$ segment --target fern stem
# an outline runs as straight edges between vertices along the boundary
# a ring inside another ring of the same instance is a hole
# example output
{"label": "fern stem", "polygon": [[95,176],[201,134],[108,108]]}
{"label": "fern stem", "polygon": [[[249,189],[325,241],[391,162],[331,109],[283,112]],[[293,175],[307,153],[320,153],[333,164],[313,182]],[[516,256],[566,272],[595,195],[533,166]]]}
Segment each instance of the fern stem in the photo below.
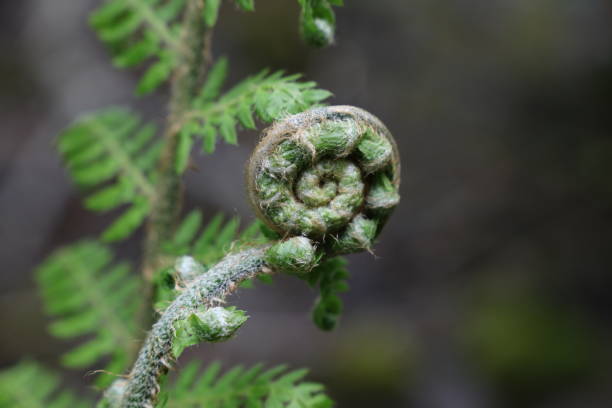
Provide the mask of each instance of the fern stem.
{"label": "fern stem", "polygon": [[177,151],[179,134],[183,116],[187,110],[203,79],[207,67],[210,63],[211,55],[210,47],[211,43],[212,29],[206,26],[201,14],[205,0],[189,0],[185,13],[180,41],[189,52],[183,55],[171,80],[171,97],[165,135],[165,142],[159,162],[159,181],[151,215],[147,223],[142,274],[146,283],[146,297],[140,319],[143,329],[147,329],[152,322],[151,310],[154,294],[154,276],[156,271],[165,266],[166,262],[161,250],[162,243],[170,238],[176,224],[182,201],[182,189],[180,177],[175,171],[173,164]]}
{"label": "fern stem", "polygon": [[118,405],[120,408],[153,407],[160,387],[159,383],[160,379],[167,371],[173,359],[172,349],[175,332],[174,323],[180,320],[184,320],[204,306],[210,307],[214,302],[219,302],[237,287],[240,282],[253,278],[259,274],[269,272],[266,254],[271,245],[267,245],[244,250],[227,256],[204,274],[195,279],[171,304],[154,325],[145,342],[131,371]]}

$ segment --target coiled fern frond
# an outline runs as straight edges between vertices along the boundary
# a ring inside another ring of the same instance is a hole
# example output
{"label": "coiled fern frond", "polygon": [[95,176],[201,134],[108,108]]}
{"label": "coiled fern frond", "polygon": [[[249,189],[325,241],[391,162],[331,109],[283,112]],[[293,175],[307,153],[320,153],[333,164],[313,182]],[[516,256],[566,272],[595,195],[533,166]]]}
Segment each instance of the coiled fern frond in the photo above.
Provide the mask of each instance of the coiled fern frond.
{"label": "coiled fern frond", "polygon": [[[301,239],[303,248],[316,247],[320,257],[369,250],[390,214],[399,201],[399,155],[393,138],[382,122],[364,110],[348,106],[333,106],[314,109],[283,119],[264,131],[264,136],[256,148],[247,167],[248,194],[253,207],[262,220],[282,237],[296,235],[306,237]],[[342,310],[342,300],[336,295],[348,289],[346,263],[341,257],[322,259],[305,277],[313,285],[318,284],[321,294],[313,310],[313,321],[322,330],[333,330]],[[269,259],[281,265],[285,271],[303,272],[303,266],[294,252],[284,253],[273,248],[270,252]]]}
{"label": "coiled fern frond", "polygon": [[382,122],[362,109],[348,106],[333,106],[314,109],[289,117],[276,123],[264,132],[264,136],[256,148],[247,167],[247,177],[249,198],[260,219],[282,236],[302,235],[314,241],[329,254],[351,253],[370,249],[390,213],[399,201],[398,189],[400,180],[399,155],[393,138]]}

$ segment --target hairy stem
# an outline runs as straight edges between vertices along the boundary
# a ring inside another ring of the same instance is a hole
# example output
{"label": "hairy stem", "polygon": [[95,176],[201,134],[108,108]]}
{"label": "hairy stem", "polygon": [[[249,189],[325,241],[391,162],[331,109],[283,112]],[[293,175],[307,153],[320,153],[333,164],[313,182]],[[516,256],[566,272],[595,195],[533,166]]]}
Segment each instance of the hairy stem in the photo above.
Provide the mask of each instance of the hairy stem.
{"label": "hairy stem", "polygon": [[172,234],[181,208],[182,198],[182,189],[181,180],[174,170],[173,161],[176,156],[180,126],[183,117],[190,107],[190,102],[203,81],[206,70],[211,61],[211,53],[210,49],[212,30],[206,26],[202,17],[202,10],[205,0],[189,0],[184,18],[181,43],[186,45],[187,52],[179,62],[171,82],[171,96],[165,134],[165,143],[159,163],[159,181],[151,215],[146,226],[146,235],[144,241],[144,257],[142,265],[142,274],[146,283],[146,300],[142,308],[140,320],[142,329],[148,329],[153,320],[152,307],[154,296],[154,276],[156,271],[165,266],[167,262],[162,253],[161,246]]}
{"label": "hairy stem", "polygon": [[132,370],[127,380],[119,380],[122,388],[119,394],[114,397],[118,399],[118,406],[122,408],[153,407],[160,388],[159,382],[161,377],[166,373],[173,359],[172,349],[175,333],[174,325],[177,321],[185,319],[205,306],[210,307],[214,302],[218,302],[235,289],[240,282],[254,277],[259,274],[269,271],[266,259],[266,254],[271,245],[267,245],[249,249],[227,256],[204,274],[195,279],[170,305],[155,324],[145,341]]}

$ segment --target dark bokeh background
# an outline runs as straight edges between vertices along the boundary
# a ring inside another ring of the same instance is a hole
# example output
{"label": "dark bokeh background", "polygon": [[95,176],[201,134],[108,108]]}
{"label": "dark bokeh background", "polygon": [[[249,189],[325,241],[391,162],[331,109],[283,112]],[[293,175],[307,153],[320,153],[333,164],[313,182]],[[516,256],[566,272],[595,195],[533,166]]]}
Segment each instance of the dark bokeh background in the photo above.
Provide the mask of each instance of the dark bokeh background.
{"label": "dark bokeh background", "polygon": [[[226,344],[200,347],[186,353],[185,358],[220,359],[229,364],[261,361],[311,367],[311,377],[324,382],[341,407],[605,407],[612,403],[611,311],[612,265],[612,3],[605,0],[350,0],[338,13],[337,45],[318,51],[303,46],[298,37],[296,1],[258,0],[256,14],[239,13],[226,3],[215,36],[214,53],[231,57],[230,83],[265,67],[300,72],[336,94],[331,103],[358,105],[378,115],[395,135],[402,153],[402,203],[382,235],[374,255],[350,255],[351,290],[345,297],[346,312],[339,329],[330,334],[317,331],[307,315],[315,293],[295,279],[279,278],[274,285],[242,292],[233,298],[253,316],[236,339]],[[114,104],[131,105],[162,123],[167,90],[141,100],[132,95],[138,72],[120,72],[111,67],[107,53],[86,25],[86,16],[98,2],[91,0],[25,0],[0,2],[0,366],[10,365],[28,354],[56,368],[58,355],[70,345],[49,337],[32,277],[33,268],[54,248],[84,236],[95,236],[111,218],[85,212],[55,153],[52,142],[58,131],[81,112]],[[216,155],[196,158],[198,170],[187,175],[186,207],[202,207],[209,217],[220,210],[252,220],[244,192],[242,168],[258,136],[246,133],[238,147],[220,146]],[[138,263],[139,236],[117,248],[120,255]],[[74,371],[66,373],[71,383],[85,392],[92,379]]]}

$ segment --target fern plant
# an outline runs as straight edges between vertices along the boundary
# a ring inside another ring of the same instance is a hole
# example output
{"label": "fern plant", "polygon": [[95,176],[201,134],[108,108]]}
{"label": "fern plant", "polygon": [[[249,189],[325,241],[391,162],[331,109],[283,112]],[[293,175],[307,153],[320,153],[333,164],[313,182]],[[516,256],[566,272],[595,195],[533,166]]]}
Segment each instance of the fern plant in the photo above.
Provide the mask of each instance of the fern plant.
{"label": "fern plant", "polygon": [[[147,64],[135,93],[146,94],[168,81],[170,90],[169,112],[163,133],[127,108],[115,107],[82,115],[58,137],[57,148],[73,181],[85,192],[84,206],[93,211],[119,213],[118,217],[98,235],[56,250],[37,268],[36,275],[47,313],[51,316],[50,334],[77,344],[59,360],[66,367],[80,369],[104,363],[104,370],[97,370],[97,385],[103,392],[97,407],[329,407],[333,405],[320,384],[303,381],[306,371],[256,365],[248,369],[236,367],[219,376],[220,364],[214,363],[204,369],[196,362],[187,365],[172,381],[164,378],[185,348],[197,343],[226,341],[248,320],[247,312],[223,306],[224,297],[241,287],[252,287],[255,278],[269,283],[272,273],[286,273],[301,278],[321,291],[312,311],[314,323],[324,330],[334,329],[343,306],[339,294],[348,289],[346,263],[341,255],[370,249],[399,200],[399,156],[392,136],[379,119],[356,107],[323,105],[332,94],[295,74],[263,71],[243,80],[222,93],[229,63],[225,56],[212,63],[211,34],[217,20],[221,0],[105,0],[91,16],[90,23],[109,50],[117,68]],[[236,145],[240,129],[257,129],[258,122],[270,123],[247,165],[247,193],[259,219],[241,230],[238,218],[227,219],[220,213],[206,223],[199,209],[181,217],[181,181],[197,141],[205,154],[213,153],[218,139]],[[60,388],[58,377],[29,359],[0,373],[0,407],[73,407],[93,405]],[[317,47],[333,43],[335,20],[333,6],[342,6],[342,0],[297,0],[301,8],[300,30],[305,41]],[[126,239],[143,224],[145,230],[143,260],[136,275],[131,265],[115,258],[111,244]],[[254,12],[254,0],[235,0],[236,8]]]}

